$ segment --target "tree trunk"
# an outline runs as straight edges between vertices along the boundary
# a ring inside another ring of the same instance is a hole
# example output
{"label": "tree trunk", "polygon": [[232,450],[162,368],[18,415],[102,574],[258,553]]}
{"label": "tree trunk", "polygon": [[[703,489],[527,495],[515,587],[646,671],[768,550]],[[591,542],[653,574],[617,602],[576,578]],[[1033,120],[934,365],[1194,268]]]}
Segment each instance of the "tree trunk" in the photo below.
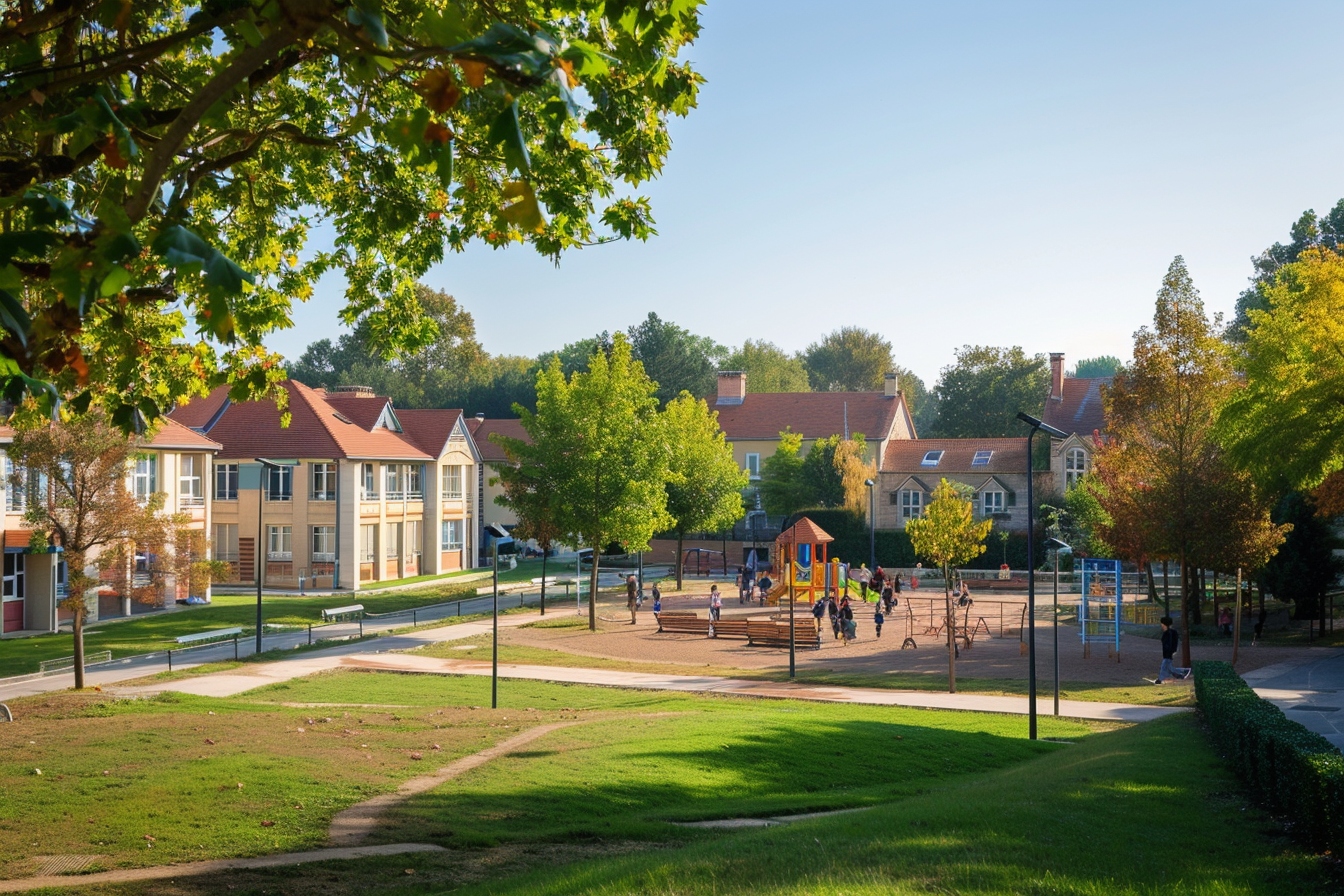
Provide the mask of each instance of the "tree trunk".
{"label": "tree trunk", "polygon": [[1181,666],[1186,668],[1190,667],[1190,605],[1193,588],[1192,575],[1187,563],[1183,549],[1180,556],[1181,574],[1182,578],[1181,597]]}
{"label": "tree trunk", "polygon": [[[1202,567],[1192,571],[1191,578],[1194,598],[1191,604],[1191,614],[1193,623],[1202,625],[1202,601],[1206,592],[1205,577],[1205,571]],[[1188,627],[1185,635],[1189,635]]]}
{"label": "tree trunk", "polygon": [[1218,572],[1214,569],[1212,572],[1213,585],[1212,594],[1212,620],[1216,626],[1219,622],[1219,603],[1218,580]]}
{"label": "tree trunk", "polygon": [[683,533],[678,531],[675,563],[676,577],[676,588],[679,593],[683,589]]}
{"label": "tree trunk", "polygon": [[945,583],[946,623],[949,670],[949,693],[956,693],[955,662],[956,653],[954,629],[955,625],[955,611],[951,595],[951,590],[950,570],[948,564],[944,564],[943,568]]}
{"label": "tree trunk", "polygon": [[549,550],[549,542],[542,545],[543,554],[542,575],[540,601],[540,611],[541,615],[545,616],[546,579],[547,557]]}
{"label": "tree trunk", "polygon": [[593,547],[593,565],[590,578],[589,626],[591,631],[596,631],[596,610],[595,612],[600,556],[599,548]]}
{"label": "tree trunk", "polygon": [[1148,581],[1148,595],[1155,605],[1158,599],[1152,563],[1150,560],[1145,560],[1145,569]]}
{"label": "tree trunk", "polygon": [[73,654],[74,686],[77,690],[85,688],[84,647],[83,631],[85,603],[81,599],[74,608],[72,627],[73,631]]}

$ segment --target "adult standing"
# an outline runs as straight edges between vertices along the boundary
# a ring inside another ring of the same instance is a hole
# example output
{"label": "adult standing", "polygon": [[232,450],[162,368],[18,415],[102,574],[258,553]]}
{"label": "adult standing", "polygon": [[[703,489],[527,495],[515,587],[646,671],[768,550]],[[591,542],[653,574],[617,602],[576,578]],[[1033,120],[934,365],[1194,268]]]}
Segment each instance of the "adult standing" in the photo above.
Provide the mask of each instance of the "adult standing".
{"label": "adult standing", "polygon": [[871,588],[877,595],[881,595],[886,583],[886,576],[882,568],[878,566],[873,573],[871,584]]}
{"label": "adult standing", "polygon": [[1185,668],[1173,667],[1173,660],[1180,641],[1180,634],[1173,626],[1173,621],[1171,617],[1165,616],[1160,619],[1162,630],[1161,640],[1162,650],[1162,661],[1158,675],[1154,682],[1159,685],[1171,679],[1188,679],[1192,670]]}
{"label": "adult standing", "polygon": [[637,579],[634,574],[630,574],[627,579],[627,605],[631,617],[630,624],[634,625],[637,621],[638,599],[638,588]]}

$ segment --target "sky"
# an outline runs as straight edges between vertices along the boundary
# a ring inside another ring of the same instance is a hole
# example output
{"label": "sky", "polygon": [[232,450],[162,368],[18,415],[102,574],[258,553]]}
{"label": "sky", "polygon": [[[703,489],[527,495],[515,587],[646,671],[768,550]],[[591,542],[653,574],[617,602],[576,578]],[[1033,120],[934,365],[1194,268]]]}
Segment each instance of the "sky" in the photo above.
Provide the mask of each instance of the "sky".
{"label": "sky", "polygon": [[[1230,315],[1251,271],[1250,258],[1280,240],[1306,208],[1325,213],[1344,195],[1344,167],[1336,163],[1344,132],[1338,101],[1338,39],[1344,31],[1344,3],[939,3],[707,0],[700,39],[685,54],[706,78],[697,109],[671,124],[673,147],[662,177],[637,189],[652,200],[658,237],[571,252],[557,267],[527,247],[474,247],[430,270],[424,282],[450,293],[473,315],[482,345],[493,354],[536,355],[601,331],[628,328],[652,313],[731,347],[759,338],[796,352],[843,325],[870,328],[893,342],[895,360],[932,386],[962,344],[1020,345],[1029,353],[1064,352],[1067,363],[1102,354],[1130,358],[1134,330],[1151,322],[1155,294],[1174,255],[1182,255],[1210,313]],[[343,282],[329,277],[268,346],[296,358],[313,339],[339,337]]]}

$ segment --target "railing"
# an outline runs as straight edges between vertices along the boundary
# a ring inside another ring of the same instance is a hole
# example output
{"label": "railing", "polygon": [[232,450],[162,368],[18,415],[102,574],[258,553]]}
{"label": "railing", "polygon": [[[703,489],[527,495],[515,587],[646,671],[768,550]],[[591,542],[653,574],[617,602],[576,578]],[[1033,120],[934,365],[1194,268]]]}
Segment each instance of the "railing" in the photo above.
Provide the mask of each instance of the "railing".
{"label": "railing", "polygon": [[[74,665],[75,657],[71,656],[41,661],[39,665],[39,673],[44,675],[71,669]],[[112,658],[111,652],[106,650],[85,654],[84,662],[85,667],[110,662]]]}
{"label": "railing", "polygon": [[188,495],[184,494],[179,496],[179,509],[204,507],[205,503],[203,495]]}

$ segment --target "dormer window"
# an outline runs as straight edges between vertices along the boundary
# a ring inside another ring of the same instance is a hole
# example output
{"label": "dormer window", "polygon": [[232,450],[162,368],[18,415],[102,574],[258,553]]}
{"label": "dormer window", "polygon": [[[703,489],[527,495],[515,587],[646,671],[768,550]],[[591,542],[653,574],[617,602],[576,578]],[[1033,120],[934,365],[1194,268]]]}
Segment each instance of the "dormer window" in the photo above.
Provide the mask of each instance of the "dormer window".
{"label": "dormer window", "polygon": [[972,466],[984,466],[989,464],[993,454],[993,450],[977,450],[972,461]]}
{"label": "dormer window", "polygon": [[929,467],[936,467],[939,463],[944,453],[944,450],[932,450],[925,453],[920,466]]}

